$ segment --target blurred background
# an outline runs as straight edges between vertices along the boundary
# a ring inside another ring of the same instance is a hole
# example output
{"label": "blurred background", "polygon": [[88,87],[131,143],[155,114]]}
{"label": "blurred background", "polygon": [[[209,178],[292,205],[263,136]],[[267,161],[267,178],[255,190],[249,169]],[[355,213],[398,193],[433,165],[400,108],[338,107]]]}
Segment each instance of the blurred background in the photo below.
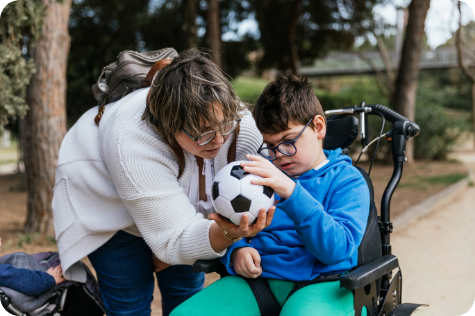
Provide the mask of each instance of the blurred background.
{"label": "blurred background", "polygon": [[[406,149],[409,163],[393,200],[392,217],[398,218],[425,201],[464,181],[464,190],[473,190],[469,171],[475,166],[474,138],[475,88],[475,14],[466,3],[449,0],[106,0],[18,0],[7,5],[0,17],[0,236],[3,241],[3,253],[22,251],[30,253],[56,249],[51,212],[51,202],[58,151],[63,136],[85,111],[97,105],[91,90],[104,66],[114,62],[121,51],[132,50],[140,52],[172,47],[179,52],[194,46],[208,50],[213,59],[230,77],[239,97],[251,108],[267,83],[283,72],[306,76],[313,84],[315,92],[325,111],[365,103],[388,106],[419,124],[422,132]],[[375,159],[372,174],[378,205],[392,170],[387,144],[382,141],[376,153],[372,146],[361,159],[361,165],[367,169],[374,154]],[[370,117],[370,138],[378,136],[381,129],[381,119]],[[467,298],[459,309],[467,311],[475,295],[475,290],[464,291]],[[356,141],[350,153],[355,159],[363,147]],[[437,293],[436,304],[447,305],[448,300]],[[160,315],[159,298],[155,300],[154,314]],[[426,291],[414,281],[414,293]]]}

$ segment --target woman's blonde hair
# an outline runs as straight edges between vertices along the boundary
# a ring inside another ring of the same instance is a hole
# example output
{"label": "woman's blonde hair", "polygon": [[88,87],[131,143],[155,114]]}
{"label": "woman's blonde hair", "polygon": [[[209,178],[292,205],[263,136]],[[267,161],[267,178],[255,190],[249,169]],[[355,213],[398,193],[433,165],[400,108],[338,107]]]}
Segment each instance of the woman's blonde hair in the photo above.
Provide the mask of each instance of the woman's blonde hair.
{"label": "woman's blonde hair", "polygon": [[[170,63],[159,71],[152,83],[148,103],[141,119],[147,120],[156,127],[160,135],[170,144],[176,144],[175,135],[184,129],[193,136],[197,137],[208,127],[212,130],[220,130],[223,123],[237,119],[240,102],[228,79],[230,78],[213,62],[208,58],[207,54],[195,48],[183,52]],[[220,104],[223,115],[222,119],[217,116],[215,104]]]}

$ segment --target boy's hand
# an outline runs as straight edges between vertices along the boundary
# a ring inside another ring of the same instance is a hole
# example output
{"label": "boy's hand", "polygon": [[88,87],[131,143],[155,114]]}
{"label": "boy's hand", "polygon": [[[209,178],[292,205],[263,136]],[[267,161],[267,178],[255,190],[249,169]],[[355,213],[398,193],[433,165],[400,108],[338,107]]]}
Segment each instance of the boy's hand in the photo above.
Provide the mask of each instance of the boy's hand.
{"label": "boy's hand", "polygon": [[58,265],[58,266],[54,268],[52,267],[47,270],[46,273],[50,274],[55,280],[56,284],[59,284],[67,280],[63,277],[63,273],[61,265]]}
{"label": "boy's hand", "polygon": [[230,236],[234,238],[247,237],[252,237],[270,225],[272,221],[276,207],[272,205],[267,212],[263,207],[260,211],[257,220],[254,224],[249,225],[249,216],[246,214],[243,215],[239,226],[229,222],[223,219],[219,214],[215,213],[211,213],[208,218],[215,221],[218,226],[222,229],[226,230]]}
{"label": "boy's hand", "polygon": [[154,272],[157,273],[169,267],[170,267],[170,265],[165,263],[160,260],[154,255],[152,253],[152,258],[154,266]]}
{"label": "boy's hand", "polygon": [[280,170],[274,166],[271,162],[264,158],[259,156],[247,154],[247,158],[254,161],[241,162],[241,166],[244,167],[244,170],[253,174],[263,177],[263,179],[255,179],[251,181],[252,184],[269,186],[274,189],[279,196],[284,199],[288,199],[292,194],[295,188],[296,184],[286,175]]}
{"label": "boy's hand", "polygon": [[235,272],[243,277],[250,278],[255,278],[259,277],[262,273],[262,267],[260,266],[261,258],[257,250],[253,248],[249,247],[244,247],[242,248],[235,249],[231,255],[231,260],[233,263]]}

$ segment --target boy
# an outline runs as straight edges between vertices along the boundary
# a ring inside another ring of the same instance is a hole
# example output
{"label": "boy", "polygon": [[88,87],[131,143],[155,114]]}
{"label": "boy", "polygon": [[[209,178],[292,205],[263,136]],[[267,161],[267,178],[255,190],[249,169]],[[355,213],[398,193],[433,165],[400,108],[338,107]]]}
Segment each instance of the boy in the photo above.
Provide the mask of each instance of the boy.
{"label": "boy", "polygon": [[341,154],[341,149],[330,151],[323,150],[323,141],[326,131],[326,121],[320,104],[307,80],[291,76],[283,76],[268,85],[258,99],[253,112],[257,127],[263,135],[264,142],[258,152],[261,156],[247,155],[251,161],[241,163],[245,170],[264,177],[252,183],[271,186],[280,198],[272,224],[251,239],[236,241],[221,260],[231,275],[216,282],[177,308],[171,315],[261,315],[254,295],[244,278],[266,278],[273,295],[282,308],[281,315],[354,315],[352,292],[340,288],[337,281],[309,285],[288,296],[299,282],[311,280],[323,275],[343,274],[357,265],[358,249],[365,231],[370,207],[369,191],[363,176],[352,166],[350,157]]}
{"label": "boy", "polygon": [[[29,296],[35,296],[40,295],[51,289],[57,284],[61,283],[65,280],[62,274],[62,270],[60,265],[54,268],[49,268],[46,272],[29,270],[27,269],[17,268],[10,264],[0,264],[0,287],[6,287]],[[16,260],[20,260],[28,255],[21,253],[11,254],[9,257],[16,256]],[[1,249],[1,238],[0,240],[0,251]]]}

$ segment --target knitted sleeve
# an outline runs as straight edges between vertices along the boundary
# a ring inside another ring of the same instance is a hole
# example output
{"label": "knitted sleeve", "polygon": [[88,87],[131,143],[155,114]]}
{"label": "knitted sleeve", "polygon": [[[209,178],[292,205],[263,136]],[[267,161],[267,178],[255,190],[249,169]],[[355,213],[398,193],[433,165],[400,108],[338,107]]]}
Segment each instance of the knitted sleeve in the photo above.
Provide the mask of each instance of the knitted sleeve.
{"label": "knitted sleeve", "polygon": [[114,122],[108,125],[108,129],[104,134],[102,141],[102,154],[118,194],[135,222],[142,236],[153,252],[162,261],[171,265],[182,264],[191,264],[199,259],[213,259],[224,255],[225,251],[217,254],[211,247],[209,237],[209,227],[213,222],[203,218],[202,214],[197,212],[184,193],[177,179],[178,175],[178,164],[173,152],[157,134],[157,133],[141,120],[140,115],[134,118],[121,115],[114,117]]}

